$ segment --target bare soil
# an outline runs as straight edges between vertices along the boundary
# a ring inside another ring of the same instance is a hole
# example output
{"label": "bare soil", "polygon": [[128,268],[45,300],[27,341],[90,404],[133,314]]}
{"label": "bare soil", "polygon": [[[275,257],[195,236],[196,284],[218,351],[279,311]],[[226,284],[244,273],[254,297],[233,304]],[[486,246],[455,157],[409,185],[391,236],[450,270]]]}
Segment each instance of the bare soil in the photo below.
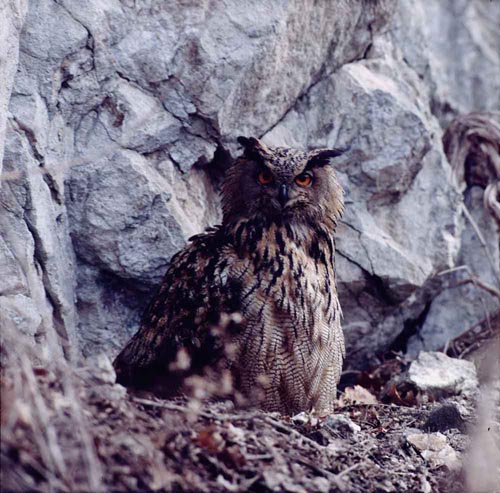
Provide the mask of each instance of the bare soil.
{"label": "bare soil", "polygon": [[455,492],[463,490],[464,472],[460,468],[451,470],[445,465],[434,465],[406,440],[409,434],[440,430],[457,453],[466,451],[469,441],[467,432],[474,420],[473,403],[462,400],[459,405],[470,412],[470,420],[445,422],[429,420],[430,414],[444,403],[433,402],[398,383],[391,384],[389,379],[405,370],[405,363],[395,358],[373,372],[356,375],[356,380],[373,394],[351,394],[351,399],[376,398],[376,403],[350,403],[345,390],[335,416],[319,418],[303,414],[294,418],[252,410],[236,409],[231,401],[210,402],[182,399],[169,401],[127,393],[123,387],[113,384],[113,375],[106,363],[73,369],[60,363],[50,368],[32,367],[26,354],[4,355],[2,359],[2,442],[1,447],[2,491],[63,491],[92,492],[96,491],[219,492],[391,492],[412,491]]}

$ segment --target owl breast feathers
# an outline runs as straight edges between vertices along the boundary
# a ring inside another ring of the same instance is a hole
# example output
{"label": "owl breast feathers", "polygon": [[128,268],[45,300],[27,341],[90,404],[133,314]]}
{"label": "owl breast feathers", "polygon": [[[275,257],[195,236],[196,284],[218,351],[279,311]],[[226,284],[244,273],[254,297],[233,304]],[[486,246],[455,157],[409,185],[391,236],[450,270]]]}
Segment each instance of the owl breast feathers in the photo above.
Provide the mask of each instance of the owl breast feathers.
{"label": "owl breast feathers", "polygon": [[[174,257],[158,291],[146,311],[140,328],[114,361],[118,383],[136,387],[153,388],[158,384],[174,393],[179,389],[180,377],[201,372],[208,366],[224,365],[229,369],[240,392],[251,399],[258,397],[258,405],[263,409],[288,414],[312,410],[324,413],[332,412],[344,354],[344,340],[340,321],[341,311],[336,289],[334,256],[335,252],[334,232],[343,208],[343,193],[330,162],[343,151],[335,149],[319,149],[307,153],[284,148],[271,149],[257,139],[240,137],[245,152],[227,172],[222,188],[223,224],[191,239],[189,244]],[[189,369],[176,366],[179,350],[189,355]],[[225,351],[229,341],[232,351]]]}

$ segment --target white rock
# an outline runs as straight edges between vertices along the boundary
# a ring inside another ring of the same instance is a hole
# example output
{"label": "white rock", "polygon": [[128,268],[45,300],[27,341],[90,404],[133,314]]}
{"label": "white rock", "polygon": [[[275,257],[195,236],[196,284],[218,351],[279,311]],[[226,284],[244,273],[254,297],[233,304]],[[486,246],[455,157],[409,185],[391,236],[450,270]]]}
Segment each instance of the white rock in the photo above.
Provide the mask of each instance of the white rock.
{"label": "white rock", "polygon": [[451,470],[458,471],[462,465],[458,454],[448,443],[446,436],[445,436],[439,432],[435,433],[425,434],[411,434],[407,436],[407,441],[417,449],[423,458],[435,467],[446,466]]}
{"label": "white rock", "polygon": [[361,431],[361,427],[355,423],[347,416],[343,414],[332,414],[327,417],[324,423],[324,425],[342,433],[355,434]]}
{"label": "white rock", "polygon": [[423,392],[438,397],[449,395],[463,394],[468,395],[475,392],[478,386],[478,382],[475,365],[469,361],[447,357],[444,353],[436,352],[421,352],[416,360],[412,362],[408,371],[408,380]]}
{"label": "white rock", "polygon": [[103,353],[98,353],[93,355],[85,360],[85,365],[84,370],[96,381],[103,383],[114,384],[116,380],[116,376],[111,360],[107,354]]}

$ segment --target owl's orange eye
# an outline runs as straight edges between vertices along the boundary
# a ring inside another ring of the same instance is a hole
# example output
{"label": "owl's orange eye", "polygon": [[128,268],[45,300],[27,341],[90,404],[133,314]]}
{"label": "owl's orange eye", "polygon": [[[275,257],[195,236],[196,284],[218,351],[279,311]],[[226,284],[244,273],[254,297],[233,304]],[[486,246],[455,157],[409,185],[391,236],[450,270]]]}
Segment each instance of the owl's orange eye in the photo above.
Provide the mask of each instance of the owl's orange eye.
{"label": "owl's orange eye", "polygon": [[298,185],[302,187],[307,187],[311,185],[312,181],[312,176],[311,174],[306,172],[299,175],[295,177],[295,183]]}
{"label": "owl's orange eye", "polygon": [[266,185],[271,183],[273,180],[273,176],[270,171],[266,170],[261,170],[258,175],[258,181],[262,184]]}

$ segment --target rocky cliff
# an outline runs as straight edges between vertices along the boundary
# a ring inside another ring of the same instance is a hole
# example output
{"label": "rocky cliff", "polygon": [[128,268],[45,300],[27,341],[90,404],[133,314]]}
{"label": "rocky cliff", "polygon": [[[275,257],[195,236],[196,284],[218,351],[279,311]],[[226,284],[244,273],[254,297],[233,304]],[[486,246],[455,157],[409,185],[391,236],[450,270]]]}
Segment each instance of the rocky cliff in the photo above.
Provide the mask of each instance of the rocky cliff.
{"label": "rocky cliff", "polygon": [[[0,8],[0,158],[3,150],[0,189],[0,326],[14,326],[45,348],[54,328],[67,353],[91,355],[104,350],[112,356],[137,328],[140,315],[172,256],[191,235],[220,220],[217,188],[229,155],[237,154],[236,136],[262,136],[267,143],[304,147],[348,146],[350,150],[339,163],[338,172],[347,193],[346,213],[338,234],[338,271],[350,365],[363,366],[388,350],[436,349],[498,308],[498,298],[479,284],[498,288],[499,248],[498,223],[483,200],[484,190],[499,181],[498,115],[491,112],[500,110],[500,3],[483,0],[236,1],[120,0],[42,0],[6,0]],[[457,116],[473,112],[487,113],[490,134],[466,120],[457,146],[462,149],[462,179],[458,181],[443,149],[443,134]],[[477,166],[484,168],[485,181],[471,178]]]}

